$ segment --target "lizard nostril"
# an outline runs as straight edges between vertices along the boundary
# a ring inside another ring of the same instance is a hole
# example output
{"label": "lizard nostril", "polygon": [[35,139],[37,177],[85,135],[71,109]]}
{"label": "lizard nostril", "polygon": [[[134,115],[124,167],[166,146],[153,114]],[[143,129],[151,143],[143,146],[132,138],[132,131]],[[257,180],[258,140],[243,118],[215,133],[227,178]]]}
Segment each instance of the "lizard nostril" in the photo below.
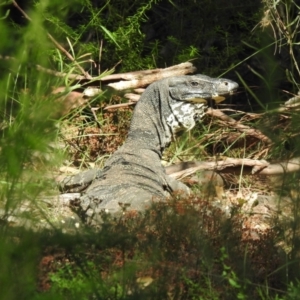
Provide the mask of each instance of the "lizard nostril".
{"label": "lizard nostril", "polygon": [[193,81],[192,80],[191,85],[195,87],[199,85],[199,83],[195,81]]}

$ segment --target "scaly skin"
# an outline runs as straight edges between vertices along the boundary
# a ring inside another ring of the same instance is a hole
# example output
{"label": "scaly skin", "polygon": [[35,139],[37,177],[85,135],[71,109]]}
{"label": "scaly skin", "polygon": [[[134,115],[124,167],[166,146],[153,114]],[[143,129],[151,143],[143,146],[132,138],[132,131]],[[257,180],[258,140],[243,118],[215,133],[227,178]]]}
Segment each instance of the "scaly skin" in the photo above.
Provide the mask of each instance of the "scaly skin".
{"label": "scaly skin", "polygon": [[[103,170],[93,172],[87,171],[87,178],[82,174],[65,180],[62,184],[65,188],[81,185],[89,185],[82,195],[80,199],[80,213],[89,225],[97,226],[102,220],[101,213],[122,214],[122,206],[127,206],[127,210],[142,211],[154,201],[162,201],[174,192],[180,190],[189,195],[189,189],[184,184],[169,177],[160,163],[164,149],[169,145],[176,132],[182,129],[189,130],[193,128],[196,120],[201,119],[205,113],[207,102],[214,99],[217,101],[232,93],[238,88],[238,84],[230,80],[213,78],[203,75],[194,75],[192,76],[177,76],[160,80],[150,85],[142,95],[135,108],[127,140],[111,157],[107,162]],[[89,184],[93,177],[93,182]]]}

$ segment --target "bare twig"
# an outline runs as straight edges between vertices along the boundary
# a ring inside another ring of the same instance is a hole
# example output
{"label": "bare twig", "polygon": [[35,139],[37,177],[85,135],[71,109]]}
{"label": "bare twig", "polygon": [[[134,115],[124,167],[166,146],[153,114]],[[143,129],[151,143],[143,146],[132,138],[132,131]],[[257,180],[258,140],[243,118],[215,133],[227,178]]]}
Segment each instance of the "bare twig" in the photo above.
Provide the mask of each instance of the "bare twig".
{"label": "bare twig", "polygon": [[32,20],[26,13],[16,2],[17,1],[12,1],[12,3],[24,16],[27,20],[32,21]]}
{"label": "bare twig", "polygon": [[50,33],[47,33],[47,35],[49,38],[59,50],[65,54],[71,61],[75,63],[75,64],[84,75],[85,78],[91,80],[89,79],[93,79],[92,78],[76,61],[71,54],[58,43]]}
{"label": "bare twig", "polygon": [[[60,51],[64,53],[71,61],[75,63],[75,64],[84,75],[84,78],[87,79],[92,79],[92,77],[80,66],[69,52],[57,42],[51,34],[47,32],[47,35],[48,37]],[[32,21],[32,20],[26,13],[17,3],[17,2],[13,0],[12,3],[24,16],[27,20]]]}
{"label": "bare twig", "polygon": [[[57,71],[43,67],[39,65],[34,65],[35,68],[39,71],[40,71],[59,77],[63,77],[61,78],[67,77],[71,79],[79,80],[83,80],[87,78],[86,77],[81,75],[75,74],[66,73]],[[0,59],[7,60],[15,60],[15,58],[10,56],[4,56],[0,55]],[[92,80],[95,80],[94,76],[93,78],[92,76]]]}
{"label": "bare twig", "polygon": [[237,167],[244,166],[252,167],[252,173],[258,173],[263,174],[264,170],[269,166],[268,162],[264,160],[241,159],[229,158],[225,159],[227,160],[208,162],[197,162],[199,161],[181,163],[166,167],[166,173],[172,177],[177,179],[181,179],[188,176],[193,174],[201,170],[206,170],[221,171],[227,168],[233,168]]}
{"label": "bare twig", "polygon": [[273,144],[272,140],[271,140],[260,131],[256,129],[251,128],[248,126],[241,124],[237,121],[222,112],[222,111],[214,109],[209,108],[207,112],[207,114],[218,118],[223,124],[234,128],[241,132],[245,133],[249,136],[252,136],[270,145]]}
{"label": "bare twig", "polygon": [[129,102],[127,103],[123,103],[112,105],[107,106],[103,109],[106,110],[121,108],[127,107],[133,105],[137,104],[135,103],[137,102]]}
{"label": "bare twig", "polygon": [[101,38],[99,50],[99,54],[98,61],[99,59],[98,64],[98,75],[102,74],[101,73],[101,63],[102,57],[103,45],[103,41]]}
{"label": "bare twig", "polygon": [[[71,74],[62,72],[56,71],[46,68],[43,67],[39,65],[35,65],[36,69],[43,72],[59,77],[63,77],[62,78],[66,77],[70,79],[78,80],[82,80],[87,79],[86,76],[79,75],[75,74]],[[93,77],[89,78],[92,79],[93,79]]]}

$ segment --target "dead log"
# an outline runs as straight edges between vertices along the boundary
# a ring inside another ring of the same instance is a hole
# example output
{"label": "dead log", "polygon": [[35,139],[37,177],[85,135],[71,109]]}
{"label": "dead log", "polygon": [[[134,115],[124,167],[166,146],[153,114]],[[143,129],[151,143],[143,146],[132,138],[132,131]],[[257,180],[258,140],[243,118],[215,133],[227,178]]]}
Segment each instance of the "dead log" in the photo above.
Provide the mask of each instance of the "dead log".
{"label": "dead log", "polygon": [[107,84],[116,90],[120,90],[133,89],[144,87],[158,80],[169,77],[174,76],[184,75],[194,73],[196,69],[191,62],[186,62],[167,68],[163,69],[159,69],[139,71],[120,74],[115,74],[106,76],[100,79],[101,81],[124,79],[118,82],[112,83]]}
{"label": "dead log", "polygon": [[225,169],[239,167],[239,169],[244,166],[252,167],[252,173],[256,173],[260,172],[268,166],[269,164],[267,161],[263,160],[241,159],[229,158],[225,160],[206,162],[201,162],[197,161],[193,162],[187,162],[181,163],[166,167],[166,173],[172,177],[178,179],[182,179],[199,171],[204,170],[211,170],[221,172]]}
{"label": "dead log", "polygon": [[175,164],[171,166],[166,167],[166,173],[172,177],[178,179],[182,179],[195,173],[199,171],[206,170],[211,170],[216,171],[220,173],[233,173],[243,175],[248,174],[275,175],[279,175],[288,173],[299,172],[300,170],[300,157],[292,159],[272,164],[271,164],[264,160],[241,159],[229,158],[225,160],[206,162],[194,161]]}

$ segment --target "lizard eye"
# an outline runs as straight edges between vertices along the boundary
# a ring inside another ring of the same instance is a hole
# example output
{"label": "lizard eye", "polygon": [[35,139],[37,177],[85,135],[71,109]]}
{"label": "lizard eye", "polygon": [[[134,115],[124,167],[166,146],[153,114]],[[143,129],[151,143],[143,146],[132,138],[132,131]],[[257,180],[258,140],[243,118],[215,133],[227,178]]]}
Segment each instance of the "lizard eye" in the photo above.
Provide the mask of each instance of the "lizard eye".
{"label": "lizard eye", "polygon": [[191,85],[195,87],[199,85],[199,83],[195,81],[193,81],[192,80]]}
{"label": "lizard eye", "polygon": [[226,81],[224,82],[225,86],[228,86],[228,82]]}

